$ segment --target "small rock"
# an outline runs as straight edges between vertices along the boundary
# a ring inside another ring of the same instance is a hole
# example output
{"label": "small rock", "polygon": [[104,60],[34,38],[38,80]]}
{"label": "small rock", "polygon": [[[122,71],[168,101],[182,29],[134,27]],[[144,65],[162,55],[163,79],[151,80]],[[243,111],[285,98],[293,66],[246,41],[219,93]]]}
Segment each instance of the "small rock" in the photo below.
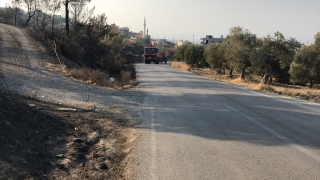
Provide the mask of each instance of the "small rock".
{"label": "small rock", "polygon": [[59,154],[54,157],[59,158],[61,159],[64,158],[64,154]]}
{"label": "small rock", "polygon": [[34,104],[29,104],[29,107],[33,108],[37,106]]}
{"label": "small rock", "polygon": [[77,143],[82,143],[84,141],[82,139],[78,138],[72,140],[74,141],[72,142]]}
{"label": "small rock", "polygon": [[77,111],[77,109],[71,108],[59,108],[56,110],[61,111]]}
{"label": "small rock", "polygon": [[93,132],[95,133],[90,134],[88,138],[88,143],[95,144],[99,139],[100,134],[97,132]]}
{"label": "small rock", "polygon": [[57,164],[58,169],[65,169],[65,165],[63,164]]}
{"label": "small rock", "polygon": [[128,88],[132,88],[132,85],[124,85],[123,88],[128,89]]}
{"label": "small rock", "polygon": [[92,155],[92,159],[93,158],[103,157],[103,155],[101,154],[93,153]]}
{"label": "small rock", "polygon": [[282,92],[278,92],[279,95],[282,95]]}
{"label": "small rock", "polygon": [[105,170],[109,169],[108,168],[107,164],[106,163],[102,163],[100,167],[100,169]]}

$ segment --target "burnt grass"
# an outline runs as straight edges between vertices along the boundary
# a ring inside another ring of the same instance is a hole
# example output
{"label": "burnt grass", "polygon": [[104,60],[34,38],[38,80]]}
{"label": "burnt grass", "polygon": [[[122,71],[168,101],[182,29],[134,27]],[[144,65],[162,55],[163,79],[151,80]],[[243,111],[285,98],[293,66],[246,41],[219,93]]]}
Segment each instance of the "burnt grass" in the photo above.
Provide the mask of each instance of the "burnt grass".
{"label": "burnt grass", "polygon": [[[123,179],[123,168],[121,164],[126,155],[123,150],[126,139],[122,132],[126,125],[122,122],[114,121],[105,115],[99,114],[95,112],[67,111],[58,111],[62,106],[58,104],[53,104],[15,94],[0,91],[0,179]],[[91,132],[99,132],[101,138],[110,139],[116,139],[116,143],[112,144],[114,149],[98,157],[93,157],[98,150],[94,143],[89,143],[85,140]],[[53,151],[57,147],[68,147],[58,153]],[[67,163],[56,163],[63,159],[71,161]],[[71,171],[75,172],[76,176],[72,175]],[[104,126],[107,122],[108,126]]]}
{"label": "burnt grass", "polygon": [[[41,101],[31,97],[27,97],[2,90],[0,86],[0,180],[5,179],[117,179],[127,179],[126,158],[130,152],[132,144],[128,143],[129,139],[128,134],[132,125],[130,121],[120,114],[109,112],[103,114],[93,111],[76,111],[70,110],[62,111],[58,110],[59,108],[72,109],[80,109],[76,107],[66,107],[62,105]],[[125,47],[122,55],[126,62],[123,70],[131,72],[131,77],[135,82],[136,74],[134,64],[141,61],[141,45],[132,44]],[[47,53],[54,56],[53,43],[45,38],[39,33],[28,31],[30,36],[39,41],[47,48]],[[85,66],[66,58],[62,56],[61,61],[69,68],[77,68]],[[93,142],[87,141],[92,133],[98,133],[101,141]],[[120,73],[114,73],[109,76],[121,80]],[[58,65],[58,61],[51,62]],[[102,140],[103,144],[99,144]]]}

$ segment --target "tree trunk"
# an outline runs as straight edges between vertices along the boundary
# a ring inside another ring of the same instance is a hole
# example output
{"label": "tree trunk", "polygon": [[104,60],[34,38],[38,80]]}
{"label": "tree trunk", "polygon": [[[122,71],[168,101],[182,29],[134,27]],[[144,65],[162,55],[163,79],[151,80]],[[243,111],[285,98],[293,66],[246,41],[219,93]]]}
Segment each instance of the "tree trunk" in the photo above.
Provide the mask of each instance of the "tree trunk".
{"label": "tree trunk", "polygon": [[28,15],[29,13],[29,16],[25,24],[25,27],[29,26],[28,25],[28,23],[35,14],[36,10],[36,7],[32,15],[31,16],[29,11]]}
{"label": "tree trunk", "polygon": [[74,22],[76,25],[77,21],[77,7],[75,7],[74,12],[75,10],[74,17]]}
{"label": "tree trunk", "polygon": [[15,11],[15,27],[16,25],[17,17],[17,13],[18,9],[16,6]]}
{"label": "tree trunk", "polygon": [[69,33],[69,9],[68,8],[69,0],[66,0],[65,6],[66,16],[65,21],[66,19],[66,31],[68,35]]}
{"label": "tree trunk", "polygon": [[310,83],[309,88],[311,89],[313,87],[314,83],[315,82],[311,79],[310,78]]}
{"label": "tree trunk", "polygon": [[267,74],[265,74],[262,79],[261,81],[261,85],[264,85],[268,83],[269,75]]}
{"label": "tree trunk", "polygon": [[31,17],[32,16],[29,16],[25,24],[25,27],[29,26],[28,25],[29,20],[30,22]]}
{"label": "tree trunk", "polygon": [[38,29],[42,30],[41,29],[39,26],[39,14],[37,14],[37,16],[36,20]]}
{"label": "tree trunk", "polygon": [[220,69],[222,70],[222,74],[225,74],[225,69],[224,68]]}
{"label": "tree trunk", "polygon": [[271,75],[269,78],[269,84],[272,84],[273,80]]}
{"label": "tree trunk", "polygon": [[272,68],[269,66],[268,65],[265,71],[265,73],[261,81],[261,85],[269,84],[268,83],[268,81],[271,85],[272,81],[272,74],[271,76],[272,72]]}
{"label": "tree trunk", "polygon": [[245,79],[245,69],[247,68],[242,68],[241,70],[240,79]]}
{"label": "tree trunk", "polygon": [[52,27],[51,38],[54,39],[54,18],[55,14],[53,14],[52,21]]}
{"label": "tree trunk", "polygon": [[229,75],[228,73],[229,77],[231,77],[233,76],[233,68],[230,68]]}

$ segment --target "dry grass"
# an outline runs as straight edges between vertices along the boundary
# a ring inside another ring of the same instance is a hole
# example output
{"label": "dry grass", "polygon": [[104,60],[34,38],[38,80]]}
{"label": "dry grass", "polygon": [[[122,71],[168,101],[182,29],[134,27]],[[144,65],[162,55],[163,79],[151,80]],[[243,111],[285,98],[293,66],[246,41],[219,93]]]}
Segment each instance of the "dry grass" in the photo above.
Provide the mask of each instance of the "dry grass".
{"label": "dry grass", "polygon": [[265,84],[267,85],[261,84],[259,84],[255,86],[256,87],[252,89],[257,90],[274,90],[274,88],[273,88],[269,85]]}
{"label": "dry grass", "polygon": [[247,82],[243,79],[239,78],[231,80],[231,82],[237,84],[242,84]]}
{"label": "dry grass", "polygon": [[110,85],[109,76],[107,73],[97,70],[93,70],[95,71],[90,71],[89,78],[89,79],[91,82],[91,83],[101,86],[108,86]]}
{"label": "dry grass", "polygon": [[90,70],[86,68],[81,68],[77,69],[72,69],[67,72],[73,77],[73,78],[84,81],[90,82],[95,85],[102,86],[110,86],[109,77],[110,76],[106,73],[98,70]]}
{"label": "dry grass", "polygon": [[130,82],[131,78],[131,72],[122,70],[120,73],[121,75],[122,82],[125,86],[126,85]]}
{"label": "dry grass", "polygon": [[306,94],[304,95],[312,94],[320,97],[320,89],[311,89],[306,87],[296,86],[290,86],[284,87],[282,86],[272,85],[272,87],[275,91],[282,92],[288,92],[294,94]]}
{"label": "dry grass", "polygon": [[81,68],[77,69],[72,69],[67,72],[71,75],[69,76],[71,76],[76,79],[85,81],[89,81],[89,78],[90,70],[86,68]]}
{"label": "dry grass", "polygon": [[239,74],[235,72],[233,77],[230,77],[226,75],[218,74],[214,71],[210,69],[206,68],[200,68],[198,69],[192,69],[191,71],[196,74],[202,76],[216,80],[247,88],[255,90],[265,90],[270,92],[289,96],[293,97],[297,97],[301,99],[311,100],[315,102],[320,102],[320,86],[316,85],[311,89],[307,87],[300,86],[294,85],[288,85],[275,83],[263,85],[260,84],[261,76],[251,75],[247,75],[245,80],[239,78]]}
{"label": "dry grass", "polygon": [[[256,86],[258,86],[254,83],[249,83],[247,79],[235,78],[237,79],[231,79],[230,77],[223,75],[224,77],[222,81],[227,82],[231,84],[234,84],[235,85],[244,87],[252,89],[256,89]],[[215,75],[218,76],[222,76],[220,75]],[[218,79],[220,78],[215,78]]]}
{"label": "dry grass", "polygon": [[224,80],[221,81],[228,82],[231,84],[234,84],[235,85],[244,87],[256,90],[274,90],[271,86],[267,84],[265,85],[263,85],[259,83],[259,84],[256,83],[251,81],[250,79],[253,79],[248,77],[247,79],[243,79],[239,78],[226,80],[227,79],[223,78]]}
{"label": "dry grass", "polygon": [[175,67],[188,71],[190,71],[190,68],[188,64],[181,62],[171,62],[171,66]]}
{"label": "dry grass", "polygon": [[[52,69],[65,75],[66,75],[66,74],[65,70],[64,72],[60,65],[51,63],[50,62],[46,64],[48,65],[46,67],[50,69]],[[66,65],[63,65],[63,68],[66,69],[67,68]]]}

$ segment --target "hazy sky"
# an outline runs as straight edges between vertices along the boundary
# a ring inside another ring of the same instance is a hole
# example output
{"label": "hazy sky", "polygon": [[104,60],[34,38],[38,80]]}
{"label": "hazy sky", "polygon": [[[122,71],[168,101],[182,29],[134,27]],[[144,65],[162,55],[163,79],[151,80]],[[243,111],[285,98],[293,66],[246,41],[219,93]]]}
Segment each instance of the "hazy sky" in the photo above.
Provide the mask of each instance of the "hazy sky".
{"label": "hazy sky", "polygon": [[[309,42],[314,43],[314,36],[320,29],[320,0],[92,0],[90,5],[96,5],[95,14],[100,14],[105,13],[108,18],[108,24],[114,23],[121,27],[129,27],[131,31],[138,32],[143,29],[143,19],[146,18],[147,27],[152,37],[159,38],[165,38],[169,40],[193,40],[193,34],[195,42],[199,42],[201,38],[211,34],[215,37],[225,36],[228,34],[231,27],[240,26],[251,31],[260,37],[279,31],[287,38],[292,37],[303,43]],[[2,7],[7,0],[0,0]]]}

